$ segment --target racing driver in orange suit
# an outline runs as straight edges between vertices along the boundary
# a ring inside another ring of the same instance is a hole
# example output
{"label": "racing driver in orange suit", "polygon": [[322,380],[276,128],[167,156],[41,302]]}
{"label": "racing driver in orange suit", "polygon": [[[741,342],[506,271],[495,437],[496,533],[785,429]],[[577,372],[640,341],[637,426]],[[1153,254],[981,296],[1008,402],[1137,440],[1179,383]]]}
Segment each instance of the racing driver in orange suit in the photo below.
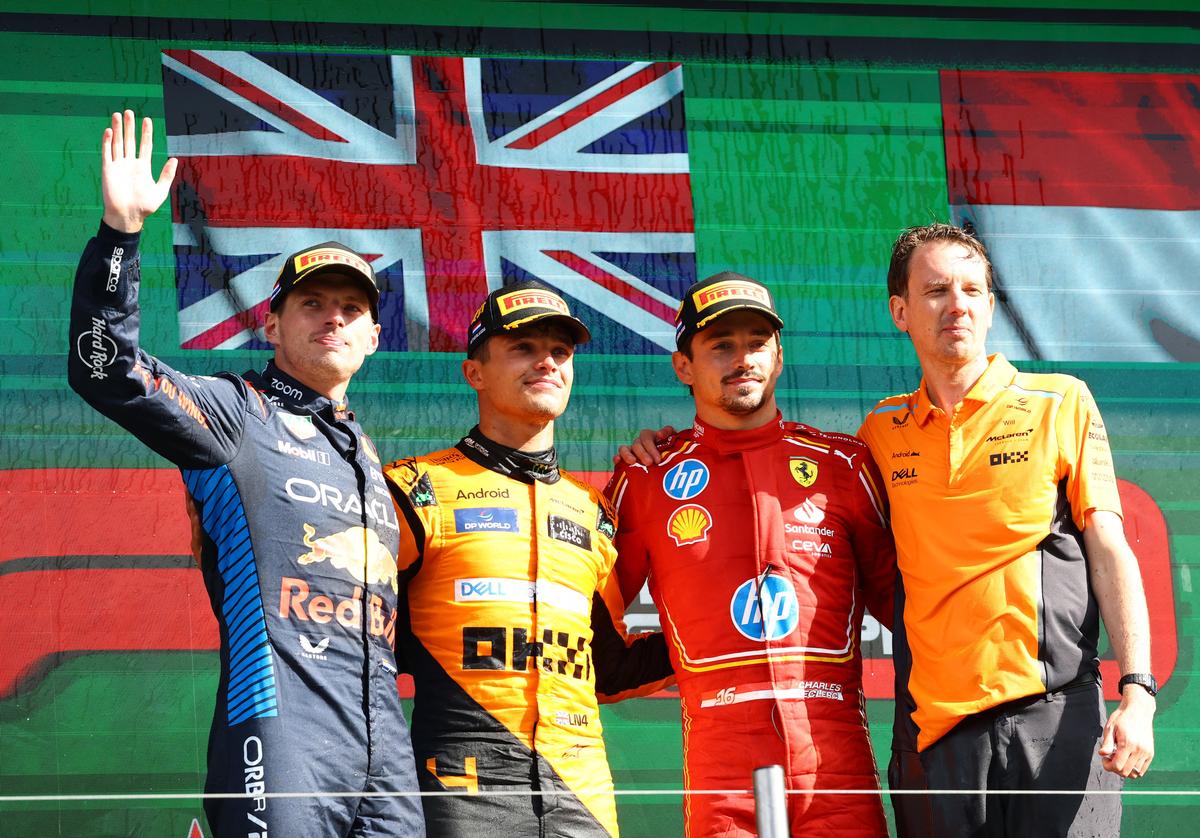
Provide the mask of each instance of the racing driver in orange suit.
{"label": "racing driver in orange suit", "polygon": [[489,295],[472,319],[463,374],[478,399],[479,423],[453,448],[396,462],[384,469],[402,514],[399,555],[412,574],[408,588],[408,629],[397,633],[415,683],[413,741],[421,790],[444,793],[422,798],[430,838],[473,838],[480,835],[540,838],[590,838],[617,834],[616,811],[597,703],[656,690],[673,674],[661,633],[624,638],[623,605],[613,569],[615,516],[599,491],[558,468],[553,422],[566,408],[572,387],[574,347],[589,340],[589,332],[553,289],[532,280],[502,287]]}
{"label": "racing driver in orange suit", "polygon": [[[620,463],[606,491],[618,513],[618,575],[624,599],[631,602],[647,579],[666,633],[682,699],[686,790],[748,789],[754,768],[778,763],[784,769],[788,794],[788,820],[793,835],[887,836],[880,794],[811,794],[815,790],[877,790],[880,782],[866,728],[859,637],[865,604],[884,625],[892,625],[895,560],[878,473],[865,447],[856,438],[783,421],[773,394],[782,368],[781,322],[767,288],[741,275],[725,271],[690,287],[676,316],[677,349],[672,359],[677,378],[692,389],[697,414],[692,428],[668,438],[656,452],[641,450],[653,463]],[[752,796],[696,794],[684,798],[687,836],[755,836]]]}

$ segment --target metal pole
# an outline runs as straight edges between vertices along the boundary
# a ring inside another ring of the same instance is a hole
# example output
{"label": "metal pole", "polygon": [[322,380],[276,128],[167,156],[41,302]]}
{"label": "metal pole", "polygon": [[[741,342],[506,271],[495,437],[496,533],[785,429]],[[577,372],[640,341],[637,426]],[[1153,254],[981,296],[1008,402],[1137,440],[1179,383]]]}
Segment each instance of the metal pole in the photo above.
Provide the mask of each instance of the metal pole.
{"label": "metal pole", "polygon": [[790,838],[788,827],[787,810],[783,768],[777,764],[754,769],[753,776],[757,829],[759,838]]}

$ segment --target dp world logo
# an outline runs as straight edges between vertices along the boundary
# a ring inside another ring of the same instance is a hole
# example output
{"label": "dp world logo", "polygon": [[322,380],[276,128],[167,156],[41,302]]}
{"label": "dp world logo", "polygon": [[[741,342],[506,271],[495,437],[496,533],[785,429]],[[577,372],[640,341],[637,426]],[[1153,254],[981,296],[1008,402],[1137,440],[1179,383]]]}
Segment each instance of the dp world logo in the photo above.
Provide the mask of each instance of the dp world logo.
{"label": "dp world logo", "polygon": [[781,576],[769,574],[764,577],[748,579],[737,588],[732,598],[730,608],[731,618],[735,627],[743,636],[756,641],[772,640],[784,637],[792,632],[798,624],[798,606],[796,593],[791,581]]}
{"label": "dp world logo", "polygon": [[682,462],[668,470],[663,479],[663,488],[667,495],[676,500],[688,500],[700,494],[706,487],[709,481],[709,471],[703,463],[697,460],[689,459]]}

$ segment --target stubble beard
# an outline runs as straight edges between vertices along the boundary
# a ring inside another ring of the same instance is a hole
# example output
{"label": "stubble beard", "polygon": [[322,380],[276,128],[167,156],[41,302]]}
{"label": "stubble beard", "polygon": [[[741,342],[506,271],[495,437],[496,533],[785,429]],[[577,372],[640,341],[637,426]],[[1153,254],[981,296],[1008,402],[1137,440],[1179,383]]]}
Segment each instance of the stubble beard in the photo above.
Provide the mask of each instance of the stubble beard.
{"label": "stubble beard", "polygon": [[751,414],[760,409],[764,403],[767,395],[765,387],[755,388],[750,385],[739,385],[733,395],[721,395],[720,405],[723,410],[732,415],[746,415]]}

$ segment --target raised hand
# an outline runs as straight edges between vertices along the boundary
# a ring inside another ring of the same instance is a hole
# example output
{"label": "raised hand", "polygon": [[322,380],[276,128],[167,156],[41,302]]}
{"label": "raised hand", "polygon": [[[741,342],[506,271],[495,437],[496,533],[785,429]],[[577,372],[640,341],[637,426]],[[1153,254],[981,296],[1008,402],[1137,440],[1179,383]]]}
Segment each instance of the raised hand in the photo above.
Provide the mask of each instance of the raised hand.
{"label": "raised hand", "polygon": [[140,153],[137,149],[134,131],[134,112],[126,109],[123,114],[113,112],[111,126],[104,131],[101,149],[101,178],[104,209],[103,221],[114,229],[129,233],[141,231],[145,219],[159,208],[166,198],[177,167],[177,158],[168,159],[156,181],[153,177],[151,168],[152,138],[152,120],[148,117],[143,118]]}

